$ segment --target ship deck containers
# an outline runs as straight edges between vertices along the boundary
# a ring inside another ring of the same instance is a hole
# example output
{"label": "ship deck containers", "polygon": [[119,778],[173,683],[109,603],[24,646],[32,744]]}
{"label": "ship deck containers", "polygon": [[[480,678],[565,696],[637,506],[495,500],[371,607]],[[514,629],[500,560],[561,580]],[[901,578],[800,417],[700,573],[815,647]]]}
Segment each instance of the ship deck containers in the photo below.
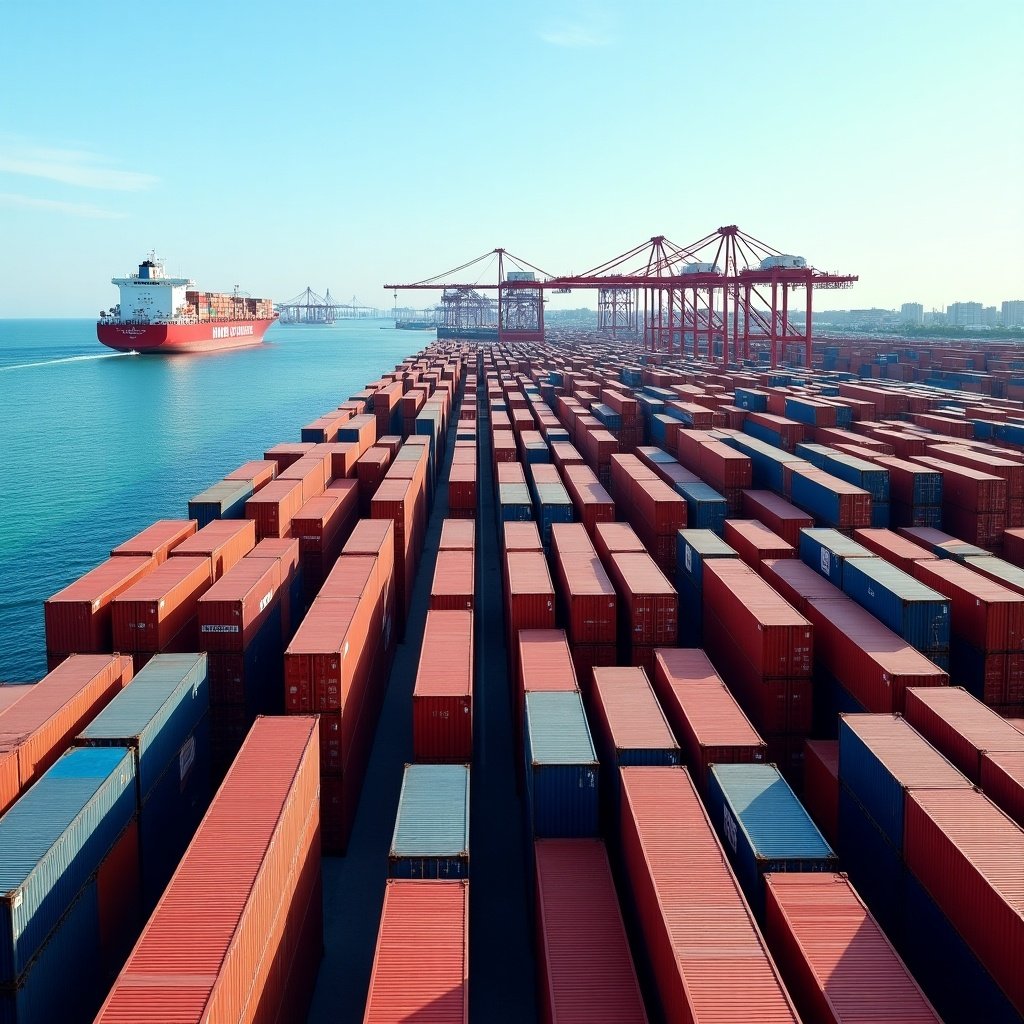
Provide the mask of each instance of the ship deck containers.
{"label": "ship deck containers", "polygon": [[874,556],[869,549],[835,529],[811,529],[800,530],[799,556],[803,562],[818,572],[838,588],[843,589],[844,567],[847,560]]}
{"label": "ship deck containers", "polygon": [[256,542],[255,524],[250,520],[233,521],[214,521],[191,536],[183,540],[170,551],[169,558],[182,557],[206,557],[210,559],[212,578],[216,582],[241,559],[252,550]]}
{"label": "ship deck containers", "polygon": [[292,519],[291,535],[299,540],[304,582],[307,598],[311,600],[322,585],[359,517],[359,489],[357,480],[344,479],[333,483],[324,493],[306,501]]}
{"label": "ship deck containers", "polygon": [[313,450],[315,444],[311,442],[282,442],[265,451],[262,456],[264,460],[276,462],[278,474],[292,465]]}
{"label": "ship deck containers", "polygon": [[942,1024],[941,1019],[847,878],[838,874],[766,874],[765,878],[765,935],[785,982],[804,1020],[829,1024],[855,1024],[875,1017],[881,1011],[890,1024]]}
{"label": "ship deck containers", "polygon": [[317,726],[313,717],[258,719],[96,1019],[101,1024],[144,1018],[158,1005],[162,1019],[186,1022],[244,1020],[257,1005],[273,1020],[286,1011],[299,1020],[308,1005],[322,946],[322,909],[318,799]]}
{"label": "ship deck containers", "polygon": [[55,594],[45,601],[43,607],[47,654],[51,659],[75,653],[85,654],[113,651],[112,601],[152,571],[158,562],[150,555],[112,557]]}
{"label": "ship deck containers", "polygon": [[76,738],[77,747],[124,747],[133,751],[143,902],[147,911],[155,905],[210,801],[209,685],[206,655],[157,655]]}
{"label": "ship deck containers", "polygon": [[188,517],[197,521],[200,529],[217,520],[239,519],[243,517],[246,501],[255,493],[251,483],[239,480],[221,480],[198,494],[188,501]]}
{"label": "ship deck containers", "polygon": [[429,1019],[432,1024],[469,1024],[469,882],[464,880],[411,881],[390,878],[386,887],[363,1020],[364,1024],[397,1024],[418,1019]]}
{"label": "ship deck containers", "polygon": [[303,503],[302,488],[301,481],[278,478],[265,486],[246,502],[246,517],[253,520],[256,524],[257,540],[262,540],[269,537],[281,538],[289,535],[292,517],[298,512]]}
{"label": "ship deck containers", "polygon": [[591,839],[545,839],[534,843],[536,916],[537,928],[538,992],[542,1020],[549,1024],[647,1024],[647,1017],[605,848],[600,841]]}
{"label": "ship deck containers", "polygon": [[251,553],[246,557],[248,561],[267,560],[277,563],[281,582],[281,617],[282,641],[287,644],[305,613],[304,589],[302,576],[301,559],[298,540],[293,538],[269,538],[258,542]]}
{"label": "ship deck containers", "polygon": [[133,678],[133,666],[131,657],[116,655],[73,655],[36,684],[15,703],[0,711],[0,814],[4,811],[55,762],[71,743],[72,738],[100,712]]}
{"label": "ship deck containers", "polygon": [[709,816],[717,825],[720,839],[751,907],[762,921],[764,911],[764,875],[770,872],[834,872],[839,860],[774,764],[715,764],[709,769],[707,806]]}
{"label": "ship deck containers", "polygon": [[475,559],[473,550],[446,550],[442,549],[438,551],[430,593],[429,606],[432,611],[441,609],[473,611],[475,600]]}
{"label": "ship deck containers", "polygon": [[187,634],[186,645],[196,642],[191,633],[196,620],[199,599],[213,583],[212,560],[208,555],[169,559],[114,599],[112,609],[113,636],[115,649],[143,654],[149,654],[167,650],[179,637]]}
{"label": "ship deck containers", "polygon": [[416,762],[442,762],[469,763],[473,756],[473,613],[466,610],[432,610],[428,610],[412,699],[413,749]]}
{"label": "ship deck containers", "polygon": [[0,847],[4,852],[0,867],[0,1013],[4,1020],[28,1024],[49,1024],[57,1020],[78,1020],[95,1010],[102,976],[118,966],[113,962],[129,931],[138,925],[138,868],[130,857],[113,883],[101,867],[124,836],[130,846],[136,808],[134,766],[131,752],[121,746],[103,750],[72,749],[57,761],[36,785],[0,818]]}
{"label": "ship deck containers", "polygon": [[949,599],[880,558],[856,558],[846,563],[843,575],[843,591],[896,633],[932,660],[948,658],[950,635]]}
{"label": "ship deck containers", "polygon": [[463,879],[469,877],[469,846],[470,770],[467,764],[406,764],[388,862],[388,877],[411,879]]}
{"label": "ship deck containers", "polygon": [[225,475],[224,481],[243,481],[249,483],[254,493],[271,481],[276,478],[277,470],[277,463],[269,460],[255,460],[244,463],[236,469]]}
{"label": "ship deck containers", "polygon": [[698,789],[705,793],[708,770],[714,763],[763,763],[766,759],[766,745],[745,715],[703,651],[699,649],[670,648],[657,651],[653,683],[654,691],[680,745],[687,765]]}
{"label": "ship deck containers", "polygon": [[114,548],[110,553],[112,557],[130,556],[135,557],[152,557],[158,565],[166,560],[170,551],[183,540],[196,532],[198,524],[195,520],[159,520],[140,533]]}
{"label": "ship deck containers", "polygon": [[622,782],[621,834],[625,873],[645,956],[665,1019],[673,1024],[716,1019],[749,1019],[768,1024],[797,1023],[798,1017],[685,768],[631,767],[620,769]]}
{"label": "ship deck containers", "polygon": [[524,736],[526,785],[526,803],[530,834],[535,838],[568,838],[597,835],[598,826],[598,762],[580,693],[534,691],[525,695]]}

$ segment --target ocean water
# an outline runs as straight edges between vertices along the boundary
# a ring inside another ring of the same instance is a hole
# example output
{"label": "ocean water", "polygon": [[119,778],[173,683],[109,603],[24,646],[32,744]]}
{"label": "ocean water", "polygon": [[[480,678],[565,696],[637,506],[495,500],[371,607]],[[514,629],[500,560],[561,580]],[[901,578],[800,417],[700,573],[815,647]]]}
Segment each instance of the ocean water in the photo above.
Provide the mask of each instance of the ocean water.
{"label": "ocean water", "polygon": [[189,498],[279,441],[299,441],[301,427],[331,409],[434,339],[432,333],[395,331],[392,321],[348,321],[335,326],[271,326],[264,345],[231,353],[161,357],[130,356],[110,352],[97,343],[94,320],[0,320],[0,680],[29,682],[46,674],[42,601],[108,557],[109,550],[159,518],[186,518]]}

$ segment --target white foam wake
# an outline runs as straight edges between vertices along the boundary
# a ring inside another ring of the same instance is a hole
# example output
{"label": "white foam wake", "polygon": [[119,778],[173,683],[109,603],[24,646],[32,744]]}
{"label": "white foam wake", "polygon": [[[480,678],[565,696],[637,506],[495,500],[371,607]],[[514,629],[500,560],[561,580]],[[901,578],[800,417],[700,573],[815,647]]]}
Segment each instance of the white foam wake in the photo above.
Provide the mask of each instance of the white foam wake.
{"label": "white foam wake", "polygon": [[83,355],[46,360],[32,363],[18,364],[4,367],[0,367],[0,372],[33,368],[41,367],[73,362],[115,358],[132,354],[123,352],[114,352],[92,355]]}

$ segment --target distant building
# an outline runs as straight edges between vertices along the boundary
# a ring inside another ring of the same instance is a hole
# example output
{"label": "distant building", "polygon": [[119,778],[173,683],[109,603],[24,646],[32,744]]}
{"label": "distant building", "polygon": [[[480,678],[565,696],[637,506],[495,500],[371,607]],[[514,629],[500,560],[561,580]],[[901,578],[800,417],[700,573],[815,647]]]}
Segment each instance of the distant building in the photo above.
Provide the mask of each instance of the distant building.
{"label": "distant building", "polygon": [[945,326],[947,322],[947,314],[941,311],[934,309],[925,313],[923,317],[923,324],[929,326]]}
{"label": "distant building", "polygon": [[914,326],[922,326],[924,315],[924,308],[922,303],[903,303],[900,309],[900,318],[901,322],[910,324]]}
{"label": "distant building", "polygon": [[999,312],[996,306],[989,306],[983,308],[983,315],[982,319],[984,326],[992,328],[996,327],[999,322]]}
{"label": "distant building", "polygon": [[951,326],[978,327],[985,325],[983,308],[981,302],[956,302],[946,308],[948,322]]}
{"label": "distant building", "polygon": [[1024,327],[1024,300],[1011,300],[1002,302],[1001,310],[1002,314],[1001,319],[1003,327],[1011,328],[1016,327]]}

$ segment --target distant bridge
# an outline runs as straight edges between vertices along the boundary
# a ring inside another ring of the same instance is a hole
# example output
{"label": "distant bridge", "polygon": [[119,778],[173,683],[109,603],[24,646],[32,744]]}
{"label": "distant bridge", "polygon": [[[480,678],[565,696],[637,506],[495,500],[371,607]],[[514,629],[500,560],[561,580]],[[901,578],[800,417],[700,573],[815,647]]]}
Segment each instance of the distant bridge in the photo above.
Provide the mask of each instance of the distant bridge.
{"label": "distant bridge", "polygon": [[288,301],[274,305],[282,324],[331,324],[340,319],[358,319],[381,318],[389,315],[384,310],[359,303],[354,295],[349,303],[336,300],[328,289],[323,297],[308,287],[301,293]]}

